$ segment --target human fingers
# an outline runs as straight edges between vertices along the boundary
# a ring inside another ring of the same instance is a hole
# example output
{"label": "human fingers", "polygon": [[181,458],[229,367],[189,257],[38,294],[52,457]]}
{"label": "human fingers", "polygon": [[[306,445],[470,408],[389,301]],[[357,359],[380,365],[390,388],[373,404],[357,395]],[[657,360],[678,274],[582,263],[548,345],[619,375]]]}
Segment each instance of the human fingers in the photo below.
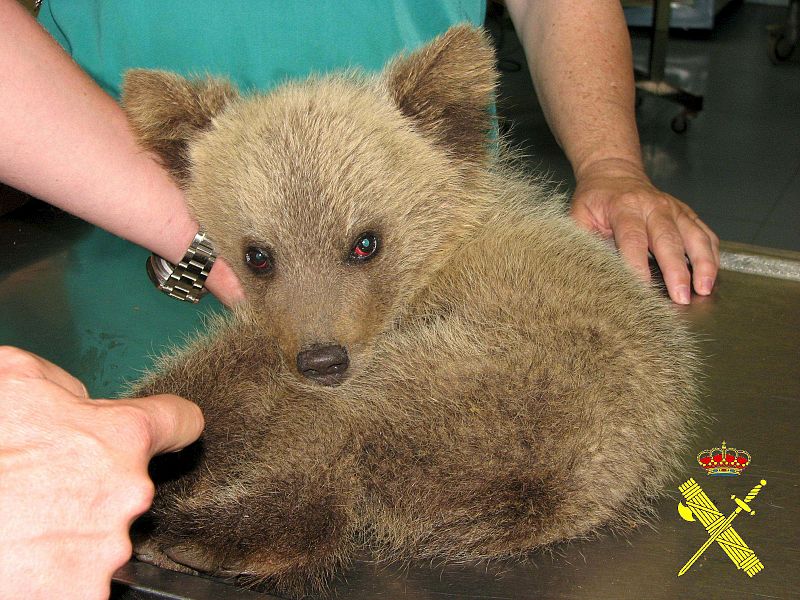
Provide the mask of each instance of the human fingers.
{"label": "human fingers", "polygon": [[220,257],[216,261],[208,277],[206,284],[210,292],[227,307],[231,307],[243,301],[245,297],[241,283],[233,270],[225,260]]}
{"label": "human fingers", "polygon": [[189,400],[170,394],[163,394],[145,397],[116,400],[105,400],[95,401],[95,404],[117,409],[131,425],[138,428],[137,432],[143,439],[148,458],[161,453],[180,450],[195,441],[200,435],[204,427],[204,419],[199,407]]}
{"label": "human fingers", "polygon": [[686,250],[686,254],[692,266],[692,283],[695,291],[701,295],[709,295],[712,291],[719,267],[719,241],[716,235],[701,222],[698,216],[691,213],[684,213],[677,218],[676,222]]}
{"label": "human fingers", "polygon": [[87,388],[76,378],[56,365],[34,354],[12,346],[0,346],[0,375],[34,379],[43,379],[51,382],[61,387],[70,393],[81,398],[88,398]]}
{"label": "human fingers", "polygon": [[625,260],[643,280],[649,281],[650,275],[648,260],[648,237],[645,219],[641,213],[631,210],[622,211],[613,218],[611,224],[615,243],[621,255]]}
{"label": "human fingers", "polygon": [[664,211],[654,211],[648,216],[647,224],[651,250],[660,268],[667,290],[672,301],[678,304],[689,304],[691,299],[691,281],[689,269],[686,260],[686,252],[683,238],[676,223],[676,219],[671,213]]}

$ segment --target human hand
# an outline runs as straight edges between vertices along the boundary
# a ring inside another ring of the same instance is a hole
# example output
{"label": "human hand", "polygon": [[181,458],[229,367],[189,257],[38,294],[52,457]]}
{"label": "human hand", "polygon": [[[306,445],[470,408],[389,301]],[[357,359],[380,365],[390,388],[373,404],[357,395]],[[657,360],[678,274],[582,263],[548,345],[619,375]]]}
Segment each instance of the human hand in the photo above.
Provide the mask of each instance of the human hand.
{"label": "human hand", "polygon": [[[707,295],[711,293],[719,266],[719,239],[691,208],[679,200],[655,188],[640,167],[623,160],[608,159],[594,163],[577,174],[577,186],[573,199],[571,213],[580,226],[608,238],[612,236],[622,256],[644,280],[649,280],[648,249],[652,252],[661,269],[670,298],[678,304],[689,304],[691,285],[698,294]],[[692,267],[691,276],[685,259],[687,255]]]}
{"label": "human hand", "polygon": [[203,429],[203,417],[197,406],[183,399],[168,395],[122,400],[90,400],[82,383],[50,362],[17,348],[0,347],[0,536],[0,599],[108,598],[112,573],[131,557],[129,530],[132,521],[149,507],[155,490],[146,470],[153,454],[178,450],[195,440]]}

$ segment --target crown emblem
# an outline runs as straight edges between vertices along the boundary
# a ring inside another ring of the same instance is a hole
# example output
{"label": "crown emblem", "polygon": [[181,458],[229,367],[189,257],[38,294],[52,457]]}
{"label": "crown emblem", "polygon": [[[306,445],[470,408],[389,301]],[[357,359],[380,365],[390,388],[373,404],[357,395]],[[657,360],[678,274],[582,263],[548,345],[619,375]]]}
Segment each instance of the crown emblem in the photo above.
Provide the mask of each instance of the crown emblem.
{"label": "crown emblem", "polygon": [[728,448],[723,440],[721,448],[713,448],[709,450],[704,450],[697,455],[697,460],[700,466],[705,470],[707,475],[720,476],[733,476],[740,475],[749,464],[751,460],[751,456],[747,451],[734,448]]}

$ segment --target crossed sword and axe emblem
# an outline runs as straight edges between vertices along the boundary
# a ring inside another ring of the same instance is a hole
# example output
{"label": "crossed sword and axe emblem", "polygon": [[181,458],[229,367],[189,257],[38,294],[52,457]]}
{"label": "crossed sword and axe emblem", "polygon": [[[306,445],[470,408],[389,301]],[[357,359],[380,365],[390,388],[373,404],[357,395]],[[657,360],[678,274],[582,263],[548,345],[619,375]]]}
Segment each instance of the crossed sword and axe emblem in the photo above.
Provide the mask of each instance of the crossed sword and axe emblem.
{"label": "crossed sword and axe emblem", "polygon": [[686,502],[685,506],[682,501],[678,505],[678,511],[681,517],[688,521],[695,521],[695,515],[709,534],[709,538],[687,562],[678,573],[678,577],[684,575],[710,545],[716,542],[739,569],[745,571],[750,578],[763,569],[763,564],[734,529],[731,523],[743,510],[752,516],[756,512],[748,506],[767,482],[762,479],[747,495],[743,501],[732,494],[731,498],[737,504],[737,508],[725,518],[692,477],[678,488]]}

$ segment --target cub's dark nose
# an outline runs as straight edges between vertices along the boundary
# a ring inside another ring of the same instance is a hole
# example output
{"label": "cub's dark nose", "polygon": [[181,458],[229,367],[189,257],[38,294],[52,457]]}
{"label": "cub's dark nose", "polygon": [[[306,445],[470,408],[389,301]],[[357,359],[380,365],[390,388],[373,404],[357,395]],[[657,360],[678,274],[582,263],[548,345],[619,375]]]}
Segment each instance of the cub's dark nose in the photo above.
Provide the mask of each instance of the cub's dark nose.
{"label": "cub's dark nose", "polygon": [[349,363],[348,355],[346,349],[338,345],[329,345],[325,346],[314,346],[297,354],[297,369],[304,376],[323,385],[335,385],[344,380]]}

